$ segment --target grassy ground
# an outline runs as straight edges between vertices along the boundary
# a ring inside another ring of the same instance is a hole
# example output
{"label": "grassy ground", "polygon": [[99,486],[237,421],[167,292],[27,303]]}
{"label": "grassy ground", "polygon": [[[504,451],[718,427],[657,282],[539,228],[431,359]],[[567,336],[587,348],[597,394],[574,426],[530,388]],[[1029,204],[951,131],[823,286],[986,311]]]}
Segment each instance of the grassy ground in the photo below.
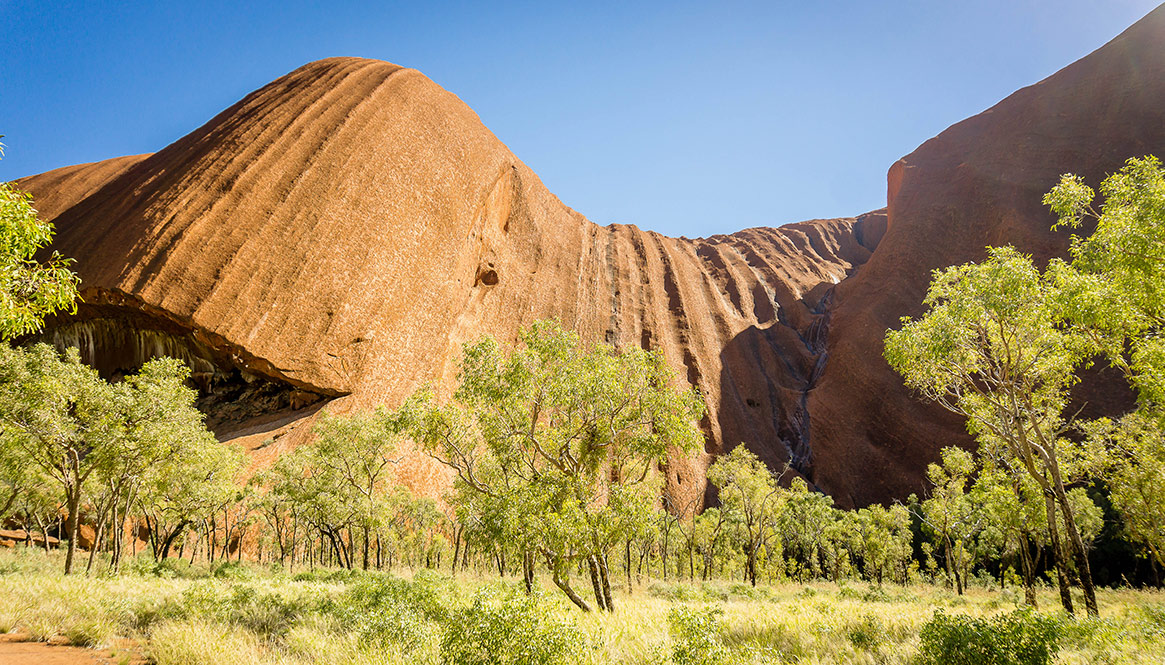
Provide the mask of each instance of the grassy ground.
{"label": "grassy ground", "polygon": [[[212,571],[182,564],[155,567],[150,560],[137,561],[124,574],[62,577],[55,556],[17,550],[0,553],[0,632],[20,632],[40,641],[62,636],[77,645],[106,646],[125,636],[139,641],[141,651],[161,665],[256,663],[669,663],[911,663],[917,661],[921,628],[938,612],[983,617],[1014,611],[1022,595],[974,587],[964,597],[935,586],[803,585],[790,583],[756,588],[730,583],[653,582],[616,596],[617,613],[581,614],[549,590],[538,599],[526,600],[516,582],[461,575],[456,580],[430,571],[395,576],[328,571],[296,575],[234,565]],[[1165,663],[1165,593],[1102,589],[1099,620],[1061,618],[1058,663]],[[1058,616],[1056,595],[1048,588],[1040,594],[1041,612]]]}

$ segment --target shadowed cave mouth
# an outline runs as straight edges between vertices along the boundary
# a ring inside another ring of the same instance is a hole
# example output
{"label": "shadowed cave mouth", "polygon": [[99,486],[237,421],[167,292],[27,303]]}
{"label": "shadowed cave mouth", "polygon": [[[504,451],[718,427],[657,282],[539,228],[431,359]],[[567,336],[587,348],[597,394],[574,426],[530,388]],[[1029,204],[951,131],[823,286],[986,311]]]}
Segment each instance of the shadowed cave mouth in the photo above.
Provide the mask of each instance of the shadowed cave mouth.
{"label": "shadowed cave mouth", "polygon": [[186,325],[162,314],[149,313],[143,304],[121,294],[86,294],[75,315],[49,317],[43,332],[27,341],[45,341],[62,350],[69,347],[77,348],[83,362],[97,369],[104,379],[116,381],[137,372],[144,363],[154,358],[166,356],[182,359],[191,369],[190,386],[198,391],[197,407],[207,416],[206,425],[213,431],[221,433],[256,417],[283,411],[297,411],[346,393],[310,385],[286,377],[268,361],[253,355],[213,333]]}

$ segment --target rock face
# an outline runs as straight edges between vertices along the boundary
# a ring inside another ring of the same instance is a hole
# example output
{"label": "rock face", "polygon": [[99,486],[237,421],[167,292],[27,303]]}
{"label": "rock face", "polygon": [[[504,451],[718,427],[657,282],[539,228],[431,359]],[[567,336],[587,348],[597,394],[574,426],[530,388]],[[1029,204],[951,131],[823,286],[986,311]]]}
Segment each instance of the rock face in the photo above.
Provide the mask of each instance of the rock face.
{"label": "rock face", "polygon": [[[708,403],[708,453],[744,440],[774,465],[791,457],[805,474],[813,465],[806,397],[820,372],[830,289],[868,259],[886,225],[884,215],[817,221],[696,240],[670,238],[629,226],[598,227],[564,205],[455,97],[415,71],[376,61],[344,58],[314,62],[256,91],[199,129],[155,154],[63,169],[25,179],[42,215],[57,224],[56,250],[76,258],[86,303],[75,316],[51,320],[45,338],[81,348],[86,359],[110,375],[127,372],[156,354],[176,355],[190,361],[219,434],[258,449],[260,461],[303,441],[320,403],[341,410],[395,404],[425,382],[450,389],[461,343],[487,333],[512,343],[520,327],[538,318],[557,317],[591,340],[660,347],[682,375],[701,389]],[[707,456],[673,463],[671,481],[700,496]],[[406,472],[414,486],[440,490],[440,470],[418,458]]]}
{"label": "rock face", "polygon": [[[1064,172],[1080,173],[1092,186],[1121,167],[1126,158],[1148,154],[1165,155],[1165,9],[1163,5],[1104,47],[1037,84],[1020,90],[983,113],[956,124],[890,167],[888,178],[888,231],[866,266],[836,289],[828,345],[829,362],[809,401],[814,450],[819,459],[830,459],[831,469],[814,477],[820,486],[843,502],[861,503],[904,495],[917,490],[919,475],[941,446],[970,442],[962,421],[915,400],[880,356],[885,329],[898,326],[900,316],[919,316],[932,269],[984,259],[986,246],[1011,244],[1041,260],[1066,255],[1070,233],[1050,230],[1055,219],[1040,201]],[[1082,396],[1094,410],[1116,412],[1128,405],[1128,393],[1114,382],[1095,381]]]}
{"label": "rock face", "polygon": [[[1165,150],[1165,10],[1158,10],[1098,52],[934,138],[890,169],[889,210],[699,239],[671,238],[625,225],[597,226],[563,204],[455,97],[419,73],[379,61],[344,58],[313,62],[253,93],[197,130],[155,154],[60,169],[20,181],[58,230],[55,248],[76,259],[86,302],[76,316],[51,320],[45,337],[80,348],[107,375],[130,371],[151,355],[174,354],[190,361],[217,432],[254,450],[257,465],[305,440],[320,406],[343,411],[397,403],[424,382],[451,389],[460,344],[487,333],[509,343],[533,319],[557,317],[592,341],[659,347],[683,376],[701,389],[710,410],[703,424],[709,455],[743,442],[775,468],[786,461],[845,506],[884,500],[918,490],[925,466],[942,445],[967,441],[960,422],[913,399],[881,358],[881,337],[903,314],[916,315],[932,269],[983,257],[983,246],[1010,242],[1042,258],[1064,253],[1068,234],[1053,234],[1039,199],[1063,171],[1076,171],[1095,182],[1129,156]],[[669,464],[669,480],[695,501],[704,493],[707,454]],[[405,482],[436,494],[446,483],[442,470],[417,455],[404,467]]]}

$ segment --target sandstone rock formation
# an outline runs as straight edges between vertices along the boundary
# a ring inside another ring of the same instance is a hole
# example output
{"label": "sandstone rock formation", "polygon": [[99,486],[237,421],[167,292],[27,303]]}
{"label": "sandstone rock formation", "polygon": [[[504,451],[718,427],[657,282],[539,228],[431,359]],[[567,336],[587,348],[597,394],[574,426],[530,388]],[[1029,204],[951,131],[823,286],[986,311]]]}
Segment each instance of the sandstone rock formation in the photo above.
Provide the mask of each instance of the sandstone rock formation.
{"label": "sandstone rock formation", "polygon": [[[707,400],[707,453],[743,442],[774,467],[786,461],[845,506],[917,492],[925,465],[942,445],[967,441],[960,422],[913,399],[881,359],[881,337],[904,314],[917,314],[931,269],[982,257],[984,245],[1010,242],[1043,258],[1065,252],[1067,234],[1053,234],[1039,199],[1063,171],[1076,171],[1095,182],[1129,156],[1165,150],[1165,10],[1158,9],[1119,38],[1078,63],[933,138],[890,170],[889,209],[847,219],[819,220],[702,239],[671,238],[626,225],[597,226],[563,204],[457,98],[417,72],[379,61],[339,58],[311,63],[265,86],[159,153],[61,169],[20,181],[59,230],[55,248],[76,259],[86,302],[76,316],[52,319],[45,337],[77,347],[108,375],[128,371],[161,352],[189,360],[217,432],[254,450],[259,464],[303,441],[320,406],[341,410],[397,403],[422,383],[451,388],[460,344],[486,333],[512,343],[519,328],[537,318],[557,317],[591,340],[658,347]],[[695,498],[702,496],[707,455],[671,464],[669,478]],[[445,483],[441,470],[417,456],[405,468],[407,482],[436,493]]]}
{"label": "sandstone rock formation", "polygon": [[[805,397],[820,371],[829,290],[868,258],[884,227],[884,215],[817,221],[697,240],[675,239],[623,225],[600,227],[565,206],[458,99],[417,72],[378,61],[343,58],[312,63],[247,96],[202,127],[156,154],[61,169],[20,182],[37,196],[39,211],[58,226],[55,248],[77,260],[85,302],[76,316],[52,319],[45,337],[81,348],[85,357],[110,376],[132,370],[151,355],[176,355],[190,361],[219,434],[261,449],[261,460],[303,441],[318,405],[347,409],[397,403],[424,382],[450,388],[461,343],[488,333],[512,343],[519,328],[537,318],[558,317],[593,340],[661,347],[683,376],[702,389],[710,408],[705,424],[710,452],[745,440],[774,465],[791,456],[805,473],[813,465]],[[700,494],[705,458],[674,463],[673,480]],[[408,472],[414,485],[440,490],[439,470],[417,458]]]}
{"label": "sandstone rock formation", "polygon": [[[828,459],[832,468],[815,476],[819,485],[843,502],[862,503],[917,491],[919,475],[941,446],[970,442],[961,421],[912,397],[881,357],[883,333],[903,316],[917,316],[933,269],[985,258],[985,246],[1011,244],[1041,260],[1066,254],[1070,233],[1050,231],[1054,218],[1040,201],[1064,172],[1080,173],[1094,186],[1131,156],[1165,155],[1165,5],[1093,53],[1039,83],[1016,92],[987,111],[951,127],[890,167],[888,178],[888,229],[873,258],[856,274],[836,289],[828,345],[829,362],[808,403],[817,459]],[[1128,394],[1118,383],[1099,381],[1080,396],[1096,411],[1118,412],[1128,405]]]}

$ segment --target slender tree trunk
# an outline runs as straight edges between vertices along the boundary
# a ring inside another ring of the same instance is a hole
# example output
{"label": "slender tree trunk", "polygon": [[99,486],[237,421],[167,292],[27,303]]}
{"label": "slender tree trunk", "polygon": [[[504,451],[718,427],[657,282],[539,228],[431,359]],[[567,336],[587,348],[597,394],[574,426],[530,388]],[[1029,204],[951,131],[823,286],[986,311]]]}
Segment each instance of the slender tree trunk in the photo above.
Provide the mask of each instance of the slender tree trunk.
{"label": "slender tree trunk", "polygon": [[189,520],[183,520],[175,527],[165,539],[162,545],[161,552],[161,558],[164,559],[168,558],[173,542],[183,531],[186,525],[189,524]]}
{"label": "slender tree trunk", "polygon": [[625,558],[626,564],[627,589],[629,594],[633,592],[632,568],[631,541],[629,538],[626,542]]}
{"label": "slender tree trunk", "polygon": [[1086,611],[1089,616],[1095,617],[1099,615],[1095,589],[1092,578],[1086,549],[1076,526],[1075,520],[1059,472],[1058,465],[1053,465],[1054,486],[1058,501],[1063,512],[1069,544],[1074,555],[1078,575],[1082,588],[1086,607]]}
{"label": "slender tree trunk", "polygon": [[606,554],[596,555],[599,566],[599,570],[604,600],[605,609],[612,614],[615,610],[611,589],[608,563]]}
{"label": "slender tree trunk", "polygon": [[589,555],[586,560],[589,571],[593,591],[596,602],[600,610],[606,610],[605,599],[602,591],[599,577],[598,564],[594,555]]}
{"label": "slender tree trunk", "polygon": [[90,574],[98,550],[104,534],[105,524],[105,519],[100,519],[94,531],[94,540],[91,545],[86,566],[86,574]]}
{"label": "slender tree trunk", "polygon": [[363,529],[363,570],[367,571],[369,568],[370,555],[369,544],[369,530],[366,525]]}
{"label": "slender tree trunk", "polygon": [[577,606],[585,612],[591,612],[592,610],[585,600],[578,595],[569,584],[569,580],[562,575],[561,565],[556,565],[556,563],[551,557],[547,556],[547,563],[552,573],[552,579],[557,587]]}
{"label": "slender tree trunk", "polygon": [[43,545],[46,555],[49,553],[49,545],[47,527],[39,514],[34,514],[34,519],[42,535]]}
{"label": "slender tree trunk", "polygon": [[1038,603],[1035,591],[1034,582],[1035,573],[1028,539],[1024,536],[1020,536],[1018,552],[1019,556],[1022,575],[1025,598],[1025,603],[1034,608],[1038,608]]}
{"label": "slender tree trunk", "polygon": [[71,574],[77,545],[77,537],[79,533],[80,518],[79,511],[81,489],[79,483],[68,487],[67,502],[69,539],[64,568],[65,575]]}
{"label": "slender tree trunk", "polygon": [[1054,499],[1050,494],[1046,494],[1045,498],[1049,535],[1051,542],[1051,549],[1052,557],[1057,573],[1057,579],[1062,606],[1069,615],[1075,614],[1069,586],[1069,580],[1065,556],[1060,539],[1056,516],[1056,509]]}
{"label": "slender tree trunk", "polygon": [[532,595],[532,591],[534,576],[534,556],[532,552],[528,551],[524,551],[523,556],[523,572],[526,595],[528,596]]}

